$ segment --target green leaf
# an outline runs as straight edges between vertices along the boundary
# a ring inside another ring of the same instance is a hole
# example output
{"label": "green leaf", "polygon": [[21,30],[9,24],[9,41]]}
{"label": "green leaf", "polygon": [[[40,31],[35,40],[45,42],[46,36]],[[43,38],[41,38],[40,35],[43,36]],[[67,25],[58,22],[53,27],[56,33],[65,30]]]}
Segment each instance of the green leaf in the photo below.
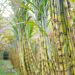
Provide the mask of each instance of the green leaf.
{"label": "green leaf", "polygon": [[32,2],[28,0],[26,1],[33,6],[34,6],[34,8],[38,9],[38,7]]}
{"label": "green leaf", "polygon": [[32,36],[34,26],[34,22],[32,21],[27,21],[26,24],[26,32],[28,36],[28,38],[31,38]]}
{"label": "green leaf", "polygon": [[45,30],[41,27],[40,26],[42,25],[38,25],[36,22],[32,21],[28,21],[25,23],[32,26],[36,25],[34,26],[38,27],[41,32],[45,34],[44,35],[48,36],[47,35],[47,34]]}
{"label": "green leaf", "polygon": [[75,0],[71,0],[71,2],[75,2]]}

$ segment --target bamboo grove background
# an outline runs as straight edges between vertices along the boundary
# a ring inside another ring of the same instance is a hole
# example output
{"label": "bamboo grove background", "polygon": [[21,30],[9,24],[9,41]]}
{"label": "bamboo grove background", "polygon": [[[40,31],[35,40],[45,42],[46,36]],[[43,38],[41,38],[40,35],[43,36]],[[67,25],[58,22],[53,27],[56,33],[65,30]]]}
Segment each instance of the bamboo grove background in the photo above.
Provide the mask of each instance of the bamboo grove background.
{"label": "bamboo grove background", "polygon": [[13,41],[12,41],[9,43],[13,46],[9,48],[10,54],[10,59],[15,68],[16,68],[20,71],[20,75],[75,75],[75,4],[75,0],[10,0],[10,4],[14,12],[14,15],[12,16],[12,20],[10,24],[11,24],[12,28],[13,28],[12,31],[14,34]]}

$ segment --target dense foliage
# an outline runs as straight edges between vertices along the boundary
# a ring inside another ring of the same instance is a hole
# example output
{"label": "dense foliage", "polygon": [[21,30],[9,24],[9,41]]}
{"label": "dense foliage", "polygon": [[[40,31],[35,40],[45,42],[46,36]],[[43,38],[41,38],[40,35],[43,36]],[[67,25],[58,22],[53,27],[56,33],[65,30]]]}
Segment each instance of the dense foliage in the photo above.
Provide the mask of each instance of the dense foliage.
{"label": "dense foliage", "polygon": [[75,0],[10,0],[10,4],[14,13],[13,17],[12,17],[13,19],[11,23],[13,29],[12,30],[13,34],[14,33],[13,41],[10,44],[13,46],[9,48],[12,50],[10,52],[10,58],[15,68],[16,68],[20,71],[21,75],[70,75],[75,75],[75,15],[74,17],[75,13]]}

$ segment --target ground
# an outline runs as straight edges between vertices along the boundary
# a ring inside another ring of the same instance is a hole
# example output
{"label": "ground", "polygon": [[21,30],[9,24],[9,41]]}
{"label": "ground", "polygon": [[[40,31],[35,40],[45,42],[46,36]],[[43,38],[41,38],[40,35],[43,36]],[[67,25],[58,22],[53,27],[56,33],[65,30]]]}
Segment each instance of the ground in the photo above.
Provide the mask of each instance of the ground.
{"label": "ground", "polygon": [[13,67],[10,61],[11,60],[0,60],[0,75],[19,75],[16,69],[13,69]]}

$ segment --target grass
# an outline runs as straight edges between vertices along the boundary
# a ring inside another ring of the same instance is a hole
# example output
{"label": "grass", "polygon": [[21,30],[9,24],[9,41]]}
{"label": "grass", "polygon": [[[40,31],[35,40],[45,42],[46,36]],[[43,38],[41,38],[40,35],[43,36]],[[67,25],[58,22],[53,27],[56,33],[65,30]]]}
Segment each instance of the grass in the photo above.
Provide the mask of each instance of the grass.
{"label": "grass", "polygon": [[15,70],[17,69],[13,69],[13,67],[10,61],[8,60],[0,60],[0,75],[19,75],[17,71]]}

